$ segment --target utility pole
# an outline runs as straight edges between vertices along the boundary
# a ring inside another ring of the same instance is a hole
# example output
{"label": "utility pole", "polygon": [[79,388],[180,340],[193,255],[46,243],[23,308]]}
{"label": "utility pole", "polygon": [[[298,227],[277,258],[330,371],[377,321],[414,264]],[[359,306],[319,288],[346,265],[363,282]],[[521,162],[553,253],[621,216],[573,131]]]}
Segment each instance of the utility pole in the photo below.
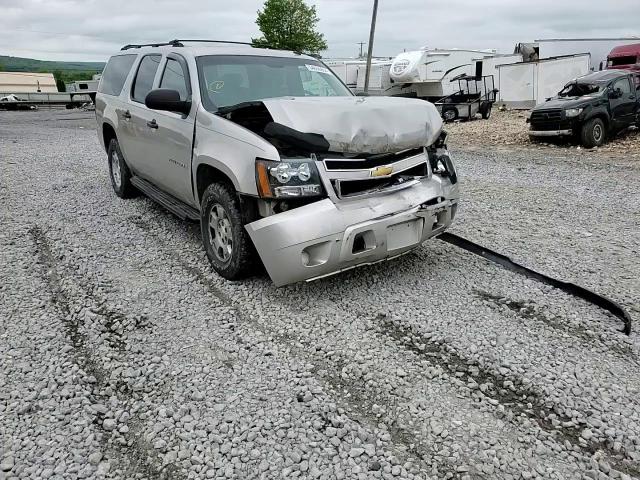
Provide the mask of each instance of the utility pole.
{"label": "utility pole", "polygon": [[360,46],[359,57],[360,58],[364,57],[363,56],[363,45],[367,43],[365,42],[358,42],[356,43]]}
{"label": "utility pole", "polygon": [[369,82],[370,76],[371,62],[373,50],[374,37],[377,12],[378,4],[378,0],[374,0],[373,10],[371,24],[369,40],[368,47],[368,52],[367,59],[365,80],[364,89],[364,95],[366,96],[368,93]]}

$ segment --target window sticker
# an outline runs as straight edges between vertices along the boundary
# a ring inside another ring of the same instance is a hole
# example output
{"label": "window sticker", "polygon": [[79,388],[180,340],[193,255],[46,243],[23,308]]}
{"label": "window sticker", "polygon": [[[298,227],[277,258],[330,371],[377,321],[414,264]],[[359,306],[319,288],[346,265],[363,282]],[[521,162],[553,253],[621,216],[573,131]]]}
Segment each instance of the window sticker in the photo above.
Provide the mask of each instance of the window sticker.
{"label": "window sticker", "polygon": [[326,74],[330,74],[330,70],[322,66],[313,65],[309,64],[304,64],[308,71],[322,73]]}

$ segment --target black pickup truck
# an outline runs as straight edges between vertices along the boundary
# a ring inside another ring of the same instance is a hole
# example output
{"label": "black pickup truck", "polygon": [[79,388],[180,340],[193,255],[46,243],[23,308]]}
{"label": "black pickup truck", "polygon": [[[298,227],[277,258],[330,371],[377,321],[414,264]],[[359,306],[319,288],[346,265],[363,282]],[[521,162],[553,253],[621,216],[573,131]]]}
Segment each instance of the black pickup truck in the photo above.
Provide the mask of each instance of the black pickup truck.
{"label": "black pickup truck", "polygon": [[573,136],[585,147],[590,148],[601,145],[610,137],[634,124],[640,126],[640,80],[636,74],[621,70],[605,70],[586,75],[570,82],[554,97],[533,109],[528,120],[530,124],[529,134],[531,138]]}

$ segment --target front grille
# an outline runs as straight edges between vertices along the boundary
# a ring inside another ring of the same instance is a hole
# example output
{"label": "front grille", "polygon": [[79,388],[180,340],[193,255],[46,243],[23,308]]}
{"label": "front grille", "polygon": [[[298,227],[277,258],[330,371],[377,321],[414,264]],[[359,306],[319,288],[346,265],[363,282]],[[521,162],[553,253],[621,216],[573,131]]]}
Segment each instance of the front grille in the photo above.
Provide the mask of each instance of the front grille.
{"label": "front grille", "polygon": [[344,198],[371,193],[383,190],[387,188],[393,187],[414,179],[428,175],[427,164],[423,163],[398,173],[384,178],[374,178],[355,180],[335,180],[332,182],[338,198]]}
{"label": "front grille", "polygon": [[344,158],[333,158],[324,160],[327,171],[346,170],[353,170],[373,168],[379,166],[388,165],[404,159],[419,155],[424,153],[424,148],[421,147],[396,153],[388,153],[372,155],[365,158],[352,159]]}
{"label": "front grille", "polygon": [[561,129],[562,113],[562,109],[550,109],[531,112],[530,123],[533,130],[557,130]]}

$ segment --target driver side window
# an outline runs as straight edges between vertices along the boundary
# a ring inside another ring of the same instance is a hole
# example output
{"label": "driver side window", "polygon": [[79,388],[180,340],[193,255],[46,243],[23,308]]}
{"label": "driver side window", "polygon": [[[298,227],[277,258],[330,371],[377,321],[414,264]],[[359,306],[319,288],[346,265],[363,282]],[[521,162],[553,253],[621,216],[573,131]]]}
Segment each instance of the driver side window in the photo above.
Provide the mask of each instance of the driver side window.
{"label": "driver side window", "polygon": [[188,99],[190,92],[187,83],[187,78],[181,64],[176,60],[172,58],[168,58],[164,69],[159,87],[162,88],[176,90],[180,95],[180,100],[184,101]]}
{"label": "driver side window", "polygon": [[631,87],[628,79],[627,78],[623,78],[623,79],[618,80],[614,83],[613,88],[614,91],[621,90],[623,95],[631,93]]}

